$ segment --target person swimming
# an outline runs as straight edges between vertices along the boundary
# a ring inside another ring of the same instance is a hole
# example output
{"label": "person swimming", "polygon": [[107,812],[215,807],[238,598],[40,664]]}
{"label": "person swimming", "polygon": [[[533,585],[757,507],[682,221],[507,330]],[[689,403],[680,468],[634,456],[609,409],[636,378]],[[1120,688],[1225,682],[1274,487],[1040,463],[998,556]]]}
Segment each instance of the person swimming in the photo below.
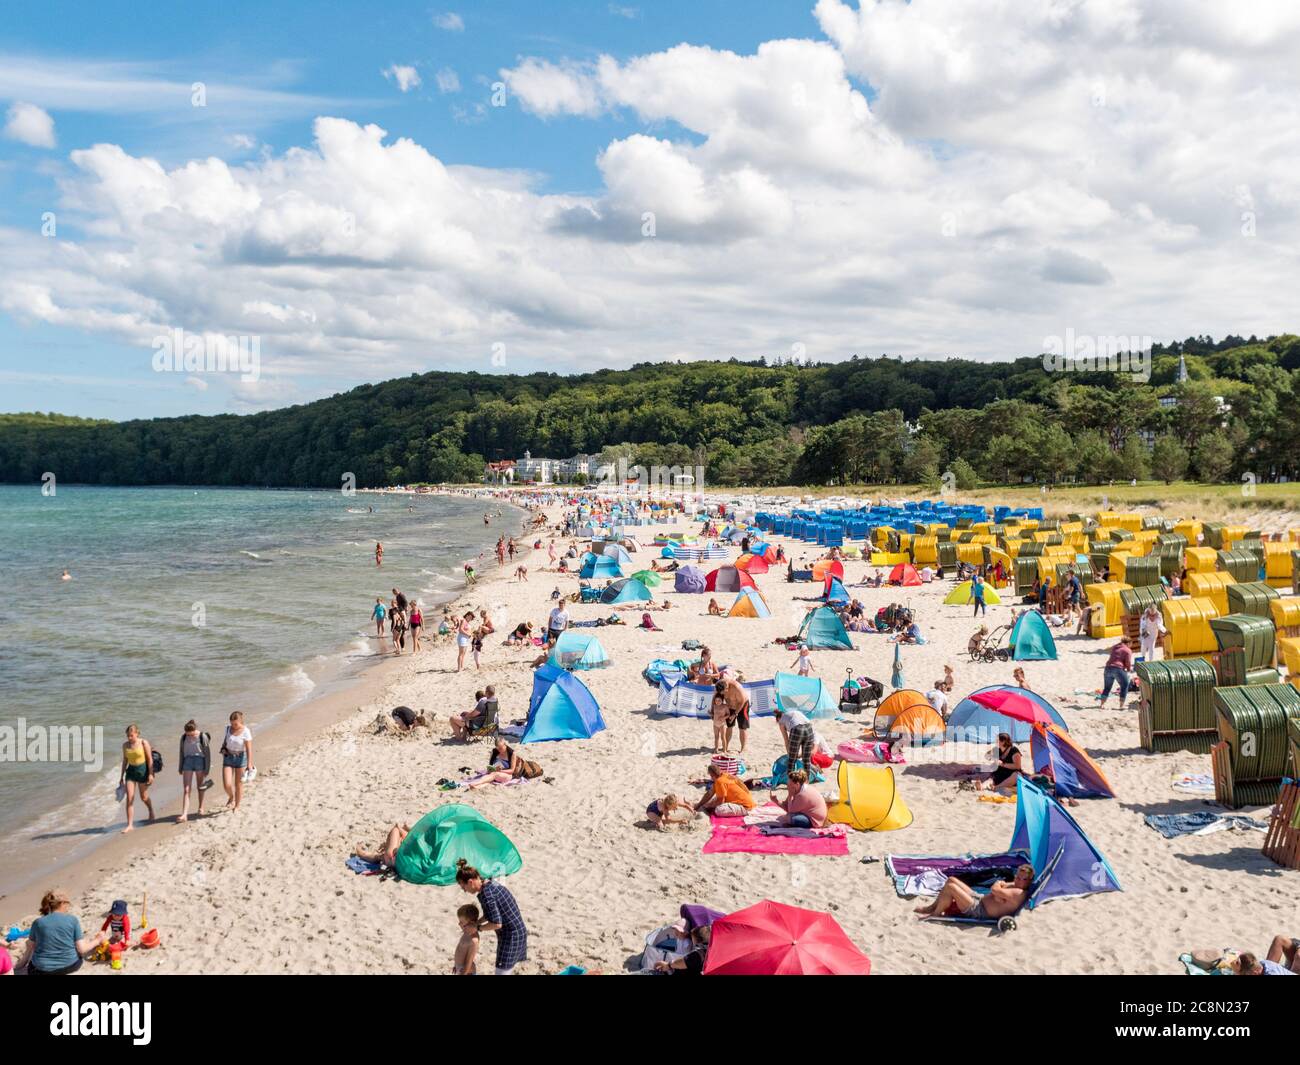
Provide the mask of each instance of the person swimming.
{"label": "person swimming", "polygon": [[63,571],[60,580],[67,581],[72,579],[70,572],[66,567]]}

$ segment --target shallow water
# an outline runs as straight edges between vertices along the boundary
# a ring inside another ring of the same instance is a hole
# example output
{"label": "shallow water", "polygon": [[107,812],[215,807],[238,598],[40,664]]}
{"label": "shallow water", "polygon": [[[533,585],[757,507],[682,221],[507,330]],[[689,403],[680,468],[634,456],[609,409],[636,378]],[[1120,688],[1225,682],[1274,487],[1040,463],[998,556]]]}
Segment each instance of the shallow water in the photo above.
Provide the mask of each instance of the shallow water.
{"label": "shallow water", "polygon": [[[486,566],[497,534],[518,532],[520,511],[508,507],[485,528],[482,514],[503,509],[499,503],[440,496],[344,495],[329,492],[59,486],[54,496],[42,496],[39,486],[0,486],[0,835],[73,832],[121,817],[112,800],[124,727],[134,721],[162,754],[171,776],[182,726],[191,716],[213,735],[216,747],[230,710],[243,709],[262,723],[376,659],[372,610],[377,596],[389,600],[393,586],[420,600],[435,625],[439,613],[431,607],[461,588],[463,561],[482,554]],[[41,728],[72,727],[84,744],[78,751],[67,731],[58,751],[40,751]],[[385,545],[382,569],[373,560],[376,539]]]}

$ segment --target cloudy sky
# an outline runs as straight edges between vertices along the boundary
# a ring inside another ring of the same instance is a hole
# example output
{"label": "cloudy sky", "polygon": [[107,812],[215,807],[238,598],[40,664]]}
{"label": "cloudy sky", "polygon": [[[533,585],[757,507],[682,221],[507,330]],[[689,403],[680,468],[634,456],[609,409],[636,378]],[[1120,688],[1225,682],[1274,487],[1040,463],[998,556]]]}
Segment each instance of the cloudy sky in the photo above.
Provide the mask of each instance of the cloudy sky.
{"label": "cloudy sky", "polygon": [[[1039,353],[1051,335],[1152,336],[1296,331],[1300,267],[1300,5],[1291,0],[912,0],[550,2],[220,5],[109,3],[34,5],[5,17],[0,65],[0,408],[123,417],[269,408],[424,369],[581,371],[648,360],[780,356],[829,361],[860,355],[1003,358]],[[154,370],[157,339],[173,332],[257,338],[259,379]]]}

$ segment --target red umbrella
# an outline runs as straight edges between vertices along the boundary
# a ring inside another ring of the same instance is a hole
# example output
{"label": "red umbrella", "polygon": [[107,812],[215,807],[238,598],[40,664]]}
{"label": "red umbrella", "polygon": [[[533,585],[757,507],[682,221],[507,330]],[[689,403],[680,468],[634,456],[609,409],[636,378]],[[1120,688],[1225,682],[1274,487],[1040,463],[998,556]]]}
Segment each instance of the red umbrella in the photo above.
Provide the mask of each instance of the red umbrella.
{"label": "red umbrella", "polygon": [[974,693],[969,697],[972,701],[1016,720],[1032,723],[1055,724],[1055,720],[1042,706],[1015,691],[1006,689],[999,689],[990,691]]}
{"label": "red umbrella", "polygon": [[714,921],[704,975],[867,975],[870,971],[870,961],[849,939],[831,915],[766,900]]}

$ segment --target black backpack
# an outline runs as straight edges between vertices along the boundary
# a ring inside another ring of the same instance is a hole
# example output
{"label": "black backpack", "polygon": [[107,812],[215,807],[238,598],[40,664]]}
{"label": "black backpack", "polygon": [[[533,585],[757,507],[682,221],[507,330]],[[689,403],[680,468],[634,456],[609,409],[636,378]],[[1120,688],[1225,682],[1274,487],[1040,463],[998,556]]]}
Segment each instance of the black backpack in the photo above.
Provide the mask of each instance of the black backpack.
{"label": "black backpack", "polygon": [[152,771],[155,776],[163,771],[163,759],[161,753],[155,748],[152,749]]}

